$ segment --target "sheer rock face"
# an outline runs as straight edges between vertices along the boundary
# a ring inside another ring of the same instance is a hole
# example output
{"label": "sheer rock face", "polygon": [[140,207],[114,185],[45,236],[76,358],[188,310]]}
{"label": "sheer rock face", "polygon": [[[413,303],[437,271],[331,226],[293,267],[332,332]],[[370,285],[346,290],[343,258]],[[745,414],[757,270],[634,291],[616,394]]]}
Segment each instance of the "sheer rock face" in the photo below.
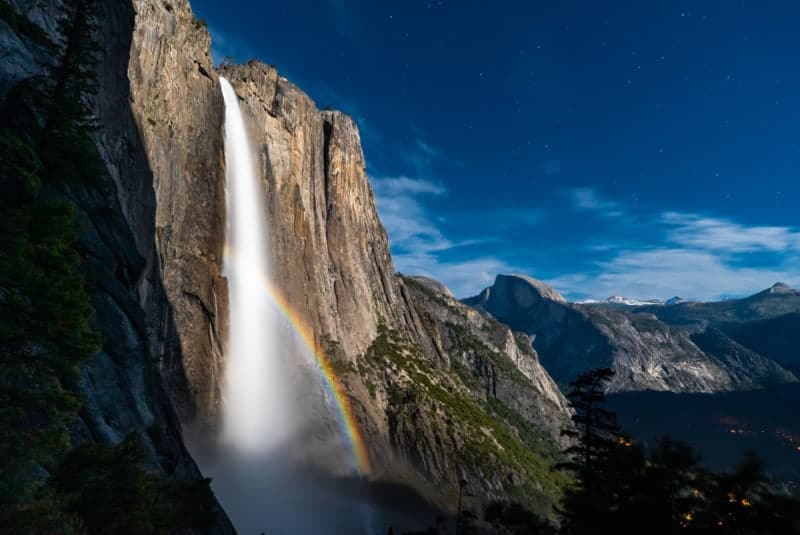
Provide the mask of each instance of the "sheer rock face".
{"label": "sheer rock face", "polygon": [[[160,360],[181,359],[171,307],[162,282],[156,239],[156,198],[153,187],[155,178],[148,161],[151,148],[144,143],[132,109],[134,98],[128,76],[128,64],[135,19],[133,5],[126,1],[97,3],[97,39],[102,50],[97,67],[98,92],[91,104],[99,125],[93,137],[105,167],[108,190],[78,187],[50,192],[73,201],[85,228],[80,242],[88,289],[95,312],[93,326],[102,338],[102,349],[82,363],[79,383],[83,404],[70,430],[72,444],[88,441],[116,444],[131,432],[138,433],[146,448],[148,469],[180,479],[197,479],[202,476],[184,445],[180,424],[156,363]],[[4,90],[28,77],[46,74],[45,68],[53,59],[52,53],[18,35],[10,35],[11,29],[4,25],[0,29],[0,56],[12,55],[30,62],[10,69],[0,68],[0,85]],[[46,31],[52,41],[59,41],[57,18],[64,12],[61,0],[38,0],[31,2],[13,0],[15,8]],[[232,533],[233,529],[224,513],[219,508],[214,533]]]}
{"label": "sheer rock face", "polygon": [[[332,360],[353,364],[365,353],[377,335],[379,323],[405,330],[405,304],[400,300],[388,247],[388,239],[375,211],[374,196],[367,179],[358,130],[351,118],[338,112],[318,110],[310,98],[269,66],[256,62],[238,66],[223,66],[219,73],[228,79],[239,96],[265,189],[277,288]],[[384,406],[370,397],[364,381],[354,375],[345,381],[362,429],[372,440],[373,455],[378,465],[391,460]]]}
{"label": "sheer rock face", "polygon": [[544,365],[556,380],[565,383],[591,368],[610,367],[617,373],[607,386],[610,391],[647,390],[665,390],[675,392],[713,392],[764,386],[776,382],[795,381],[794,376],[769,359],[745,352],[730,340],[723,343],[722,334],[693,336],[694,331],[671,325],[655,316],[684,306],[643,308],[632,311],[595,304],[572,304],[552,297],[554,290],[549,291],[544,283],[531,284],[530,279],[517,276],[499,275],[493,286],[464,302],[484,310],[516,329],[526,332],[534,338],[533,344],[540,354]]}
{"label": "sheer rock face", "polygon": [[174,321],[176,333],[158,333],[165,346],[158,354],[173,401],[184,422],[212,424],[218,411],[223,365],[221,360],[226,318],[226,285],[220,274],[225,236],[223,130],[224,108],[219,86],[210,55],[210,37],[204,25],[196,21],[187,1],[134,0],[135,23],[127,72],[130,83],[131,107],[144,144],[152,174],[155,193],[155,227],[158,256],[151,261],[161,269],[153,271],[163,282],[169,300],[171,319],[156,311],[148,316],[151,329],[155,331]]}
{"label": "sheer rock face", "polygon": [[[220,67],[220,75],[228,78],[238,95],[265,188],[277,288],[332,360],[353,365],[363,356],[378,335],[380,324],[406,333],[408,310],[396,282],[386,234],[377,216],[373,194],[367,178],[358,130],[353,120],[340,112],[319,110],[307,95],[278,74],[274,68],[257,62],[250,62],[244,65]],[[381,379],[378,397],[371,398],[364,377],[353,374],[343,378],[363,432],[368,436],[376,467],[385,466],[393,462],[385,411],[386,396]]]}
{"label": "sheer rock face", "polygon": [[[447,289],[430,280],[431,296],[417,291],[395,275],[386,234],[377,215],[356,124],[341,112],[319,111],[309,97],[266,65],[250,63],[221,69],[239,95],[263,181],[276,267],[277,287],[335,365],[369,448],[374,477],[410,483],[436,503],[454,505],[460,478],[478,495],[505,497],[520,483],[518,467],[497,459],[507,454],[496,440],[520,441],[512,421],[498,424],[505,437],[493,437],[487,426],[490,400],[499,400],[537,429],[544,442],[554,443],[567,416],[565,401],[541,367],[527,340],[455,301]],[[129,432],[139,431],[149,448],[151,468],[182,478],[201,477],[184,446],[179,422],[214,426],[219,412],[227,312],[226,285],[220,273],[225,235],[223,101],[209,53],[210,38],[185,1],[135,0],[127,2],[99,2],[98,35],[104,54],[98,66],[99,86],[95,105],[99,126],[95,138],[112,186],[107,194],[72,194],[88,226],[84,241],[98,328],[106,343],[83,368],[84,408],[72,431],[74,439],[117,442]],[[20,61],[0,70],[0,81],[7,86],[45,71],[25,58],[47,59],[43,50],[3,30],[0,46]],[[454,414],[429,392],[433,386],[461,397],[484,424]],[[42,0],[26,12],[46,28],[57,28],[50,17],[60,14],[60,2]],[[495,464],[484,465],[485,458],[462,459],[457,449],[477,437]],[[338,425],[322,421],[315,433],[339,433]],[[221,513],[218,528],[223,532],[230,527]],[[159,441],[146,431],[159,431]]]}
{"label": "sheer rock face", "polygon": [[368,182],[358,129],[350,117],[335,111],[319,111],[308,96],[277,73],[275,68],[256,62],[238,66],[223,66],[219,73],[230,81],[240,98],[266,191],[278,286],[287,299],[302,315],[320,341],[339,345],[344,353],[352,358],[364,352],[377,334],[379,317],[392,324],[403,324],[402,310],[393,278],[393,266],[388,250],[388,239],[375,211],[374,196]]}

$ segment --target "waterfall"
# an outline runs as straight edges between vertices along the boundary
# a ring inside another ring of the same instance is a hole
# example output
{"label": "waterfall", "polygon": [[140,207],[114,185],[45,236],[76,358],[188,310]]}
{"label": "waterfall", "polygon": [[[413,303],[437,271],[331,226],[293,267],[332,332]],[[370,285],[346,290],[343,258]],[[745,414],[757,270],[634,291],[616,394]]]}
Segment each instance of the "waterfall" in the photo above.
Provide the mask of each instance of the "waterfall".
{"label": "waterfall", "polygon": [[229,331],[226,362],[226,378],[223,402],[223,439],[236,449],[262,454],[279,445],[288,432],[288,420],[281,372],[278,316],[269,299],[268,288],[271,283],[271,261],[263,187],[256,172],[245,125],[236,94],[228,80],[219,78],[225,106],[225,131],[227,232],[224,272],[228,280],[229,296]]}
{"label": "waterfall", "polygon": [[200,439],[193,454],[204,474],[212,478],[214,491],[239,532],[284,535],[299,533],[338,533],[371,534],[389,525],[402,525],[407,513],[399,512],[396,517],[387,516],[372,502],[365,480],[328,473],[307,460],[322,458],[334,466],[348,458],[347,444],[319,439],[326,434],[320,427],[320,416],[330,409],[330,394],[325,388],[312,359],[301,350],[286,318],[282,317],[273,298],[271,243],[265,204],[266,195],[254,159],[238,98],[229,82],[219,78],[225,106],[225,178],[227,215],[226,244],[223,269],[228,281],[229,318],[222,414],[222,439],[208,451]]}

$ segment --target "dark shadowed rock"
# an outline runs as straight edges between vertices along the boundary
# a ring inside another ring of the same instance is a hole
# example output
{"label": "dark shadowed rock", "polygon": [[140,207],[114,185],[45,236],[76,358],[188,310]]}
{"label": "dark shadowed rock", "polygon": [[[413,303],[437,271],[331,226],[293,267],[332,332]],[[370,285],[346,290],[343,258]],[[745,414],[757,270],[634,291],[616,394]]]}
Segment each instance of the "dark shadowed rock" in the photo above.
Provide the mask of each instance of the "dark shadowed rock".
{"label": "dark shadowed rock", "polygon": [[[93,326],[101,336],[102,348],[82,365],[78,384],[82,397],[82,407],[70,430],[73,444],[89,441],[117,444],[129,433],[137,433],[144,441],[147,469],[182,480],[197,480],[202,476],[183,443],[181,427],[159,371],[159,362],[180,361],[181,356],[173,320],[174,314],[163,283],[156,243],[156,216],[157,200],[154,190],[155,177],[149,164],[148,146],[140,131],[131,104],[134,98],[127,74],[135,21],[134,9],[156,9],[162,2],[132,4],[128,1],[114,2],[98,2],[97,39],[102,50],[97,67],[98,94],[91,103],[99,126],[92,136],[104,166],[108,187],[89,191],[79,187],[59,193],[75,204],[85,229],[81,238],[81,250],[87,285],[95,312]],[[0,56],[6,57],[5,44],[30,47],[13,54],[15,65],[5,65],[0,71],[0,86],[5,87],[42,72],[53,56],[39,46],[8,35],[9,28],[4,26],[0,28]],[[16,1],[12,3],[47,32],[52,40],[59,41],[57,18],[61,16],[63,6],[60,0]],[[219,508],[214,533],[233,533],[233,527]]]}

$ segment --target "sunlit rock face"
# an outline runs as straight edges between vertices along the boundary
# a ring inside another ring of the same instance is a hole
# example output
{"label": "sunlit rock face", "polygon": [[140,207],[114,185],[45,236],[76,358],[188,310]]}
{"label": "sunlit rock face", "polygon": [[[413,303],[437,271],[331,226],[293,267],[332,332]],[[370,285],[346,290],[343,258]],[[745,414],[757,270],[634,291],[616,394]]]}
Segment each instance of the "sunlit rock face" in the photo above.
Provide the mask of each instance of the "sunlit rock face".
{"label": "sunlit rock face", "polygon": [[[248,126],[265,192],[273,256],[275,285],[330,359],[354,366],[376,337],[381,323],[406,331],[406,308],[397,288],[386,234],[377,216],[373,194],[368,181],[357,127],[351,118],[338,112],[319,110],[307,95],[268,66],[257,62],[239,66],[223,66],[220,70],[236,90]],[[370,438],[377,466],[390,464],[392,457],[383,402],[371,397],[364,381],[355,376],[345,379],[362,432]],[[317,412],[319,434],[338,432],[325,411]]]}
{"label": "sunlit rock face", "polygon": [[336,111],[320,111],[308,96],[269,66],[255,61],[239,66],[223,66],[220,72],[230,80],[240,98],[254,141],[261,173],[267,193],[267,203],[273,235],[276,276],[280,289],[303,314],[319,339],[339,345],[343,354],[353,356],[364,352],[376,335],[379,318],[391,323],[403,324],[403,311],[393,280],[393,268],[386,234],[378,218],[367,176],[358,130],[352,118]]}
{"label": "sunlit rock face", "polygon": [[[223,134],[224,111],[218,78],[214,71],[209,49],[210,37],[204,25],[197,22],[186,0],[134,0],[135,22],[128,67],[133,114],[144,141],[155,193],[155,221],[159,271],[171,306],[169,312],[176,328],[175,333],[159,333],[165,342],[160,358],[162,371],[177,410],[185,422],[213,423],[219,410],[223,371],[222,342],[225,338],[226,286],[221,277],[225,221]],[[149,325],[152,330],[159,331],[169,318],[151,313]]]}

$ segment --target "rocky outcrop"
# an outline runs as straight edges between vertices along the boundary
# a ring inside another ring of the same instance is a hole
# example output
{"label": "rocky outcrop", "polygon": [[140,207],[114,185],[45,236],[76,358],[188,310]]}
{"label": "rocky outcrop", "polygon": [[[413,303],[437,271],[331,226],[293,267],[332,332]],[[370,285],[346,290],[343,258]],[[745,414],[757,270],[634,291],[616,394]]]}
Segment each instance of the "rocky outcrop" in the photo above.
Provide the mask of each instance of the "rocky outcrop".
{"label": "rocky outcrop", "polygon": [[545,429],[554,440],[561,442],[560,432],[567,424],[570,414],[569,405],[556,384],[541,364],[528,336],[520,332],[515,333],[489,315],[477,311],[458,301],[444,285],[426,277],[403,277],[404,285],[408,290],[425,336],[430,339],[443,368],[467,373],[465,381],[473,386],[476,396],[496,399],[524,416],[526,420]]}
{"label": "rocky outcrop", "polygon": [[769,359],[776,361],[782,366],[792,371],[796,376],[800,376],[800,331],[800,312],[783,314],[778,316],[745,322],[723,322],[716,326],[728,336],[743,346]]}
{"label": "rocky outcrop", "polygon": [[[701,333],[705,325],[698,330],[684,328],[661,321],[655,314],[674,314],[673,310],[684,308],[695,311],[698,304],[690,303],[668,306],[628,308],[595,304],[572,304],[552,297],[555,292],[539,282],[532,284],[530,279],[516,276],[499,275],[493,286],[464,302],[487,311],[503,322],[530,335],[546,369],[560,382],[565,383],[591,368],[610,367],[617,373],[608,384],[608,391],[645,390],[665,390],[675,392],[710,392],[759,387],[776,382],[795,381],[795,377],[776,363],[738,347],[732,340],[720,340],[721,333]],[[692,315],[692,323],[697,324],[700,317]],[[702,342],[704,349],[695,342]]]}
{"label": "rocky outcrop", "polygon": [[721,331],[713,327],[709,327],[703,331],[691,335],[692,341],[705,353],[716,358],[723,363],[727,372],[731,377],[738,390],[751,389],[773,384],[797,382],[796,376],[776,361],[751,350],[737,342]]}
{"label": "rocky outcrop", "polygon": [[692,330],[702,330],[708,328],[720,331],[737,343],[767,359],[771,359],[796,374],[800,373],[800,360],[797,349],[800,338],[800,291],[784,283],[778,282],[769,288],[748,297],[717,302],[693,303],[681,303],[675,306],[649,309],[662,320],[667,323]]}
{"label": "rocky outcrop", "polygon": [[716,302],[682,302],[668,307],[644,307],[643,310],[653,313],[661,320],[670,324],[692,328],[703,328],[708,325],[737,324],[773,318],[787,314],[800,312],[800,291],[784,283],[779,282],[769,288],[750,296],[740,299],[732,299]]}

